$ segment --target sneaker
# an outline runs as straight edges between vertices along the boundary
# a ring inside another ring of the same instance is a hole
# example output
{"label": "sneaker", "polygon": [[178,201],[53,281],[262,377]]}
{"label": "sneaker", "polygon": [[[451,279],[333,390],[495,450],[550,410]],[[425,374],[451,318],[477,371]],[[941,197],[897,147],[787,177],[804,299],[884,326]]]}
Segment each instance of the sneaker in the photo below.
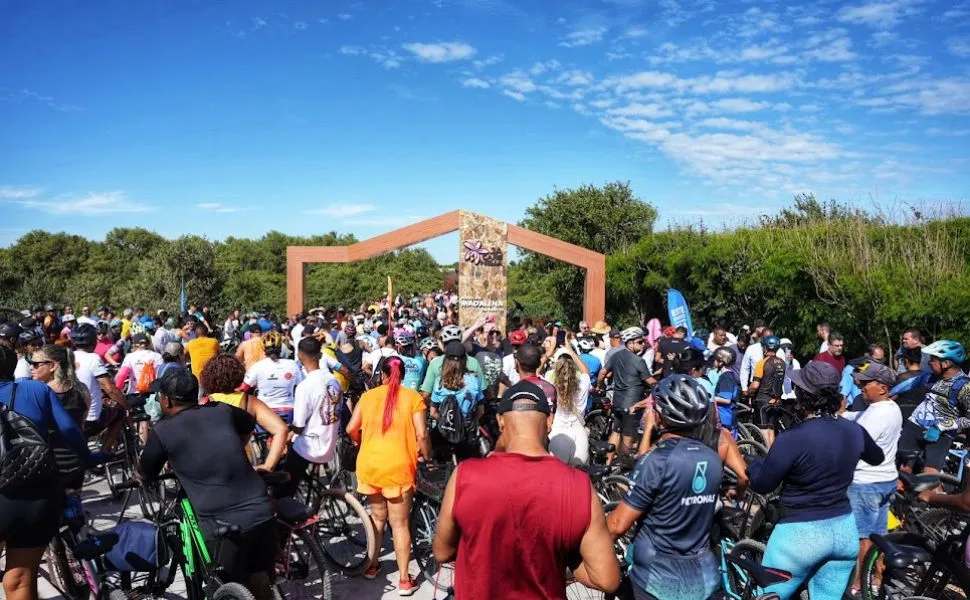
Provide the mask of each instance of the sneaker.
{"label": "sneaker", "polygon": [[400,596],[410,596],[414,594],[418,589],[419,585],[414,579],[409,577],[407,581],[400,581],[398,587],[398,592]]}
{"label": "sneaker", "polygon": [[380,564],[379,562],[373,564],[367,568],[367,570],[363,573],[363,577],[368,580],[374,580],[379,574],[381,570]]}

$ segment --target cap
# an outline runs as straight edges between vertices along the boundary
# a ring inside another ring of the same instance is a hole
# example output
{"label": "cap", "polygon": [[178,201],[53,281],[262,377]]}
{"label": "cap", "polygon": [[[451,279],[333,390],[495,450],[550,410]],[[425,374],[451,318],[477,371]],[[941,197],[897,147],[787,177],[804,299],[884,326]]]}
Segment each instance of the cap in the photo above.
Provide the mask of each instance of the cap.
{"label": "cap", "polygon": [[824,388],[828,388],[837,389],[839,385],[840,375],[837,369],[833,366],[827,363],[819,361],[811,361],[801,369],[793,370],[790,377],[793,384],[810,393],[817,393]]}
{"label": "cap", "polygon": [[508,338],[510,343],[514,346],[519,346],[525,344],[528,336],[526,332],[522,330],[516,330],[509,333]]}
{"label": "cap", "polygon": [[856,366],[852,374],[854,381],[860,386],[866,382],[873,381],[892,387],[896,382],[896,377],[892,370],[887,366],[872,360],[868,360]]}
{"label": "cap", "polygon": [[506,390],[499,403],[498,413],[503,414],[512,411],[536,411],[547,415],[551,414],[549,403],[543,390],[535,384],[528,381],[520,381]]}
{"label": "cap", "polygon": [[446,345],[445,350],[445,357],[462,357],[466,355],[465,349],[461,342],[457,341],[451,341]]}
{"label": "cap", "polygon": [[621,336],[621,331],[617,328],[612,328],[609,332],[609,337],[612,338],[620,338]]}
{"label": "cap", "polygon": [[146,344],[150,343],[150,338],[144,333],[139,333],[132,336],[132,340],[131,340],[133,344]]}
{"label": "cap", "polygon": [[61,317],[61,321],[65,323],[69,322],[73,322],[76,321],[76,317],[72,314],[68,313],[69,314],[66,314]]}
{"label": "cap", "polygon": [[167,370],[163,376],[153,381],[150,387],[150,391],[154,393],[160,393],[176,400],[190,400],[195,401],[198,397],[198,382],[195,376],[190,372],[186,370],[176,368]]}
{"label": "cap", "polygon": [[183,353],[183,347],[181,343],[176,341],[168,342],[164,347],[163,351],[164,350],[163,354],[173,357],[180,357]]}
{"label": "cap", "polygon": [[674,326],[666,326],[662,331],[662,335],[665,337],[671,337],[676,333],[676,329],[678,329]]}

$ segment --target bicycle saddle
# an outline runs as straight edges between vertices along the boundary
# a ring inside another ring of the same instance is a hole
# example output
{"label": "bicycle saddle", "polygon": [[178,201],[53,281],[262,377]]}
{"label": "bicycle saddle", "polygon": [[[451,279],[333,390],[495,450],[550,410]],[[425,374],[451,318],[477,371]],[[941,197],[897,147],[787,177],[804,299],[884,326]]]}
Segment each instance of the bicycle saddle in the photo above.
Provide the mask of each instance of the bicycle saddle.
{"label": "bicycle saddle", "polygon": [[292,497],[278,498],[276,504],[276,510],[279,518],[290,523],[298,523],[309,519],[312,515],[309,508],[306,505]]}
{"label": "bicycle saddle", "polygon": [[791,573],[783,570],[766,567],[749,559],[728,554],[726,557],[728,561],[740,567],[752,575],[759,587],[763,588],[778,583],[789,581],[792,577]]}
{"label": "bicycle saddle", "polygon": [[589,444],[590,451],[595,455],[599,457],[605,456],[607,454],[615,451],[615,445],[600,440],[590,439]]}
{"label": "bicycle saddle", "polygon": [[937,488],[940,484],[940,478],[935,474],[926,473],[916,474],[907,473],[900,471],[899,478],[903,483],[905,488],[909,491],[917,493]]}
{"label": "bicycle saddle", "polygon": [[[928,562],[932,561],[932,555],[926,550],[918,546],[893,541],[884,536],[877,534],[872,534],[869,539],[884,552],[886,564],[893,569],[904,569],[913,563],[922,562]],[[918,541],[919,537],[907,535],[903,539],[909,541],[909,540]]]}

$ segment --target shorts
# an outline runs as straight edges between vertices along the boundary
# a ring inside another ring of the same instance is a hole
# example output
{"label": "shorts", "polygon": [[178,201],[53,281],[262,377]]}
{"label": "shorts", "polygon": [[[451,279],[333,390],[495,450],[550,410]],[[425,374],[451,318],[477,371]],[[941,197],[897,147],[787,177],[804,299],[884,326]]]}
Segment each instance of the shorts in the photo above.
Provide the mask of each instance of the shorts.
{"label": "shorts", "polygon": [[638,409],[631,413],[625,409],[613,409],[613,431],[627,437],[635,437],[639,432],[640,423],[644,413],[644,409]]}
{"label": "shorts", "polygon": [[888,518],[890,503],[897,489],[897,480],[886,482],[858,484],[854,483],[848,487],[848,496],[858,531],[859,539],[868,539],[871,534],[878,534],[885,535],[888,530]]}
{"label": "shorts", "polygon": [[113,425],[122,422],[126,415],[126,411],[120,407],[112,405],[104,405],[98,419],[94,421],[85,421],[83,430],[86,437],[92,437],[111,427]]}
{"label": "shorts", "polygon": [[[0,542],[5,542],[7,547],[13,549],[40,548],[47,546],[54,537],[60,525],[64,499],[59,487],[52,483],[38,484],[33,489],[10,491],[0,494]],[[57,489],[57,493],[50,493],[53,488]]]}
{"label": "shorts", "polygon": [[924,466],[940,470],[944,463],[954,439],[943,432],[936,442],[930,442],[925,439],[925,430],[911,421],[904,421],[898,447],[899,451],[907,450],[912,451],[919,451],[923,453]]}
{"label": "shorts", "polygon": [[754,419],[758,428],[777,431],[789,428],[793,425],[793,419],[787,412],[780,410],[773,410],[774,407],[788,408],[783,402],[779,401],[774,403],[762,402],[754,402]]}
{"label": "shorts", "polygon": [[225,571],[230,581],[245,583],[248,574],[273,572],[278,553],[279,543],[278,526],[275,518],[263,522],[245,531],[222,538],[205,538],[213,558]]}
{"label": "shorts", "polygon": [[277,414],[287,425],[291,425],[293,422],[293,418],[294,410],[291,406],[286,408],[272,408],[273,412]]}
{"label": "shorts", "polygon": [[386,499],[395,499],[400,498],[411,492],[415,489],[414,485],[407,486],[387,487],[376,487],[358,480],[357,489],[358,492],[365,495],[378,495],[382,496]]}

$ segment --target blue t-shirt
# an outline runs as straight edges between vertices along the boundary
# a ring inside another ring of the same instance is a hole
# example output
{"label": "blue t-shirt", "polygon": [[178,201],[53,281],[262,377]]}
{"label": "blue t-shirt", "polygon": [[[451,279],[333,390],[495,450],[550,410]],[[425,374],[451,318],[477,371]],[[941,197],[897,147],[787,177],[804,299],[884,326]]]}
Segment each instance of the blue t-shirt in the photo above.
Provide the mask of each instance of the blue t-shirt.
{"label": "blue t-shirt", "polygon": [[441,386],[440,378],[436,381],[431,397],[431,404],[437,407],[449,396],[453,394],[456,396],[462,414],[466,416],[471,415],[477,405],[483,400],[484,396],[480,381],[478,377],[475,373],[466,372],[463,377],[464,386],[458,391],[447,389]]}
{"label": "blue t-shirt", "polygon": [[[15,412],[26,418],[36,425],[39,432],[46,439],[49,435],[49,430],[57,429],[67,446],[80,457],[87,459],[90,455],[85,438],[79,427],[64,408],[57,396],[47,384],[29,379],[17,379],[16,384],[16,401],[14,407]],[[9,407],[14,383],[10,381],[1,381],[0,386],[0,404]]]}
{"label": "blue t-shirt", "polygon": [[823,520],[852,513],[846,490],[852,482],[859,459],[876,466],[884,461],[883,452],[864,428],[852,421],[828,415],[809,419],[779,434],[765,459],[752,461],[748,469],[751,489],[760,493],[770,493],[784,482],[779,502],[783,511],[779,523]]}
{"label": "blue t-shirt", "polygon": [[717,404],[718,412],[722,426],[726,428],[734,428],[734,417],[733,406],[740,394],[740,386],[738,376],[731,370],[727,370],[719,374],[715,388],[714,395],[716,399],[728,400],[732,403],[728,405]]}
{"label": "blue t-shirt", "polygon": [[597,357],[587,353],[581,353],[579,356],[589,371],[589,374],[591,381],[595,382],[597,378],[598,374],[602,367],[602,363]]}
{"label": "blue t-shirt", "polygon": [[402,382],[405,387],[414,390],[418,390],[424,379],[428,363],[426,359],[422,356],[410,357],[402,357],[401,358],[404,364],[404,376]]}
{"label": "blue t-shirt", "polygon": [[634,544],[632,579],[637,585],[657,598],[676,600],[707,598],[719,587],[719,571],[710,546],[710,536],[722,474],[722,464],[717,453],[699,441],[688,438],[671,438],[662,441],[639,460],[632,475],[633,485],[622,501],[632,508],[643,512]]}

